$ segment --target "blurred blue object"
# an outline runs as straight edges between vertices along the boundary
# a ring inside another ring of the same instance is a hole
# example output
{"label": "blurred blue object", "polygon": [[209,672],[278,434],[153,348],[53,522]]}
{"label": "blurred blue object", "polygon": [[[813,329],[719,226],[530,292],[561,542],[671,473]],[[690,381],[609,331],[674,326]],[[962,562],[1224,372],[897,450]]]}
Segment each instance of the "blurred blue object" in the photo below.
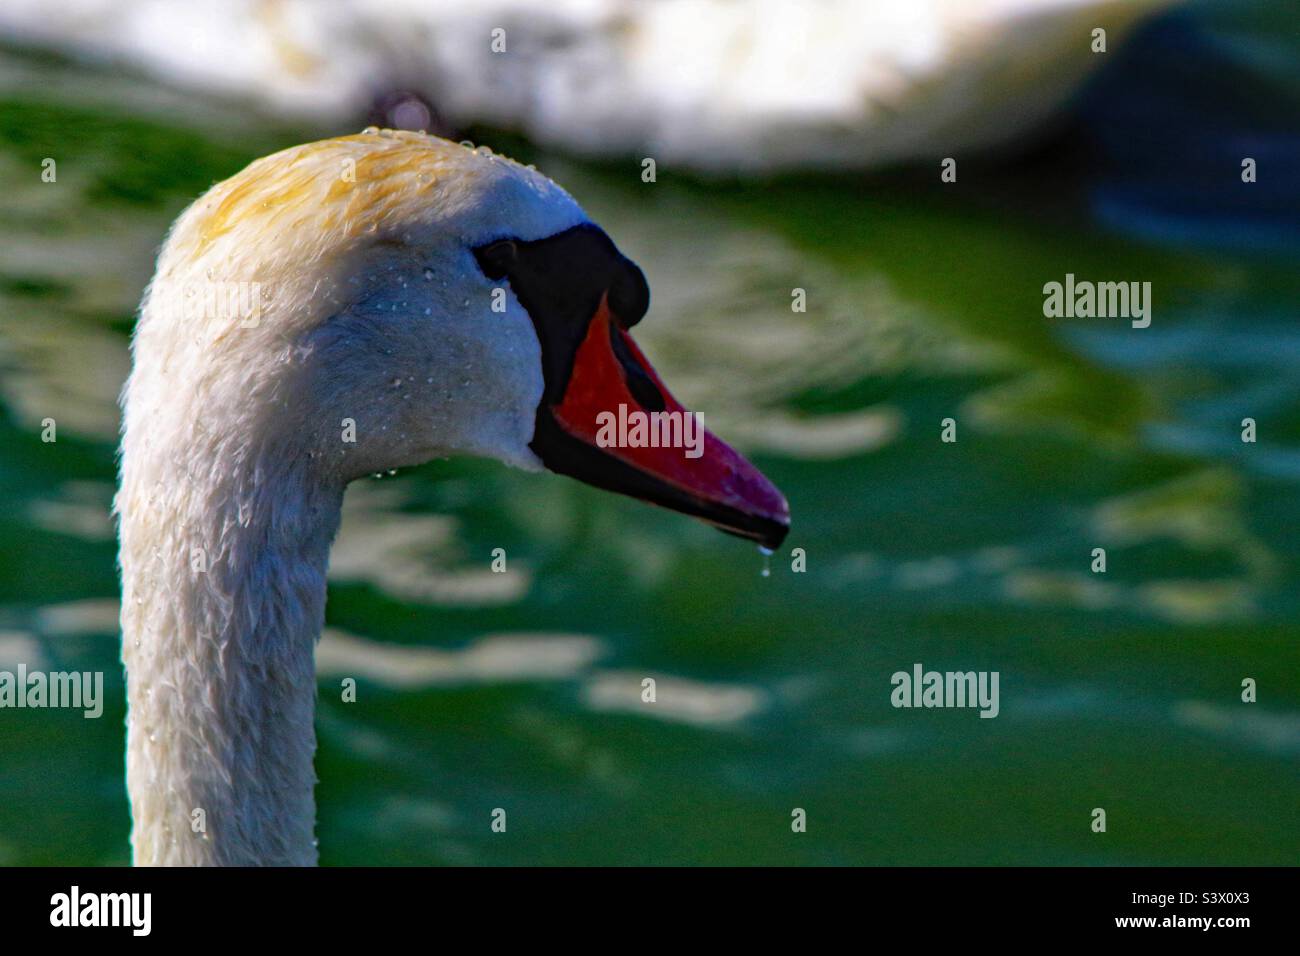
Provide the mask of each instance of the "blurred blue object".
{"label": "blurred blue object", "polygon": [[[1290,254],[1300,247],[1300,68],[1300,7],[1262,0],[1231,3],[1195,3],[1170,12],[1143,26],[1081,92],[1076,109],[1086,130],[1100,148],[1103,163],[1090,197],[1096,214],[1105,225],[1154,242]],[[1256,182],[1243,182],[1243,160],[1256,160]]]}

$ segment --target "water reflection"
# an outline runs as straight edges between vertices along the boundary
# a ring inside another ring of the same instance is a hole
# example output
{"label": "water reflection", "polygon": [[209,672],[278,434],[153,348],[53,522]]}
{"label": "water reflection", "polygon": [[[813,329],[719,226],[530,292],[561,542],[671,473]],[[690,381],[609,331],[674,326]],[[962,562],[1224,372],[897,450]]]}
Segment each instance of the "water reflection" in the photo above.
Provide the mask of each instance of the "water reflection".
{"label": "water reflection", "polygon": [[[1202,260],[1118,243],[1078,223],[1043,223],[879,181],[775,183],[756,191],[663,178],[658,184],[541,156],[538,164],[570,188],[651,279],[654,301],[637,336],[680,398],[761,462],[790,497],[795,529],[764,580],[752,549],[689,521],[558,479],[479,462],[441,462],[352,487],[333,557],[327,631],[318,649],[321,831],[327,862],[498,862],[511,852],[484,841],[483,802],[517,807],[535,839],[516,861],[917,862],[917,852],[937,862],[1281,862],[1294,858],[1294,835],[1280,828],[1294,801],[1295,692],[1299,408],[1294,336],[1286,330],[1295,281],[1268,263]],[[306,136],[199,103],[179,129],[174,98],[128,80],[39,64],[26,69],[7,54],[0,69],[0,131],[0,211],[11,237],[0,249],[0,535],[0,664],[73,659],[119,676],[111,519],[117,391],[128,367],[127,332],[158,241],[185,200],[255,155]],[[0,860],[96,862],[125,859],[120,687],[103,720],[73,731],[53,717],[0,723]],[[1083,262],[1152,279],[1159,311],[1147,331],[1042,320],[1040,286]],[[889,673],[913,664],[1000,670],[1005,701],[998,721],[901,713],[889,707]],[[1063,835],[1061,821],[1077,810],[1079,767],[1103,766],[1109,794],[1168,834],[1158,844],[1131,827],[1101,850]],[[29,174],[39,150],[22,131],[40,122],[85,127],[55,189]],[[997,848],[970,839],[965,807],[1021,806],[1028,775],[1039,801]],[[1189,800],[1212,807],[1236,835],[1229,849],[1178,810]],[[815,801],[824,817],[793,845],[784,814]],[[1244,675],[1267,687],[1268,705],[1249,711],[1236,697]],[[1257,417],[1261,441],[1242,447],[1239,419]],[[338,701],[342,677],[363,684],[357,704]],[[891,857],[879,833],[897,833],[910,855]],[[97,124],[78,104],[128,113]],[[958,420],[957,442],[939,441],[941,419]],[[58,420],[58,443],[39,441],[44,418]],[[1107,548],[1107,572],[1090,571],[1092,548]],[[790,547],[807,549],[807,572],[791,569]],[[808,311],[792,311],[792,290],[806,291]],[[653,676],[658,701],[643,702],[643,679]],[[508,555],[504,574],[490,568],[494,548]],[[1239,780],[1251,780],[1252,801],[1237,800]],[[699,823],[701,805],[726,808]]]}

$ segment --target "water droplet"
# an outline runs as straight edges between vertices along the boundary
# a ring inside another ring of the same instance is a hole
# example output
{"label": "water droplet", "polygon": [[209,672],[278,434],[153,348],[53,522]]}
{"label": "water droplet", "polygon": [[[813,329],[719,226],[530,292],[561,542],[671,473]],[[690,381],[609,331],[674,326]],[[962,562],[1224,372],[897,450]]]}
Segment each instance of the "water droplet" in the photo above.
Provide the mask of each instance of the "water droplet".
{"label": "water droplet", "polygon": [[774,553],[772,549],[760,545],[758,548],[759,553],[763,556],[763,565],[761,572],[761,577],[770,577],[771,572],[770,563],[771,557]]}

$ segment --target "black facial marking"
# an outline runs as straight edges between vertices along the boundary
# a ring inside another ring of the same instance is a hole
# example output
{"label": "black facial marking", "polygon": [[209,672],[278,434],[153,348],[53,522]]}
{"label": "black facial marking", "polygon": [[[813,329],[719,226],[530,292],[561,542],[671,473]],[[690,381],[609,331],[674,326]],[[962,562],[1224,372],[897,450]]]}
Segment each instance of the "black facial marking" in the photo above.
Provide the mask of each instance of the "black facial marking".
{"label": "black facial marking", "polygon": [[[623,255],[599,227],[587,222],[546,238],[529,242],[506,238],[473,249],[482,272],[491,280],[507,279],[514,294],[530,316],[541,344],[545,391],[543,405],[560,403],[567,387],[575,357],[603,295],[609,293],[608,305],[616,321],[626,329],[638,322],[649,307],[649,289],[641,270]],[[623,367],[634,365],[629,356]]]}
{"label": "black facial marking", "polygon": [[640,268],[630,260],[620,256],[622,268],[617,271],[609,290],[609,308],[624,328],[630,328],[638,323],[648,310],[650,295],[649,286]]}
{"label": "black facial marking", "polygon": [[[483,273],[493,281],[507,280],[516,298],[529,314],[540,342],[545,387],[537,410],[531,448],[550,470],[613,492],[629,495],[710,522],[724,531],[775,549],[784,539],[789,527],[778,519],[750,513],[723,501],[705,498],[571,434],[557,419],[552,409],[562,405],[577,354],[604,295],[614,321],[624,330],[639,322],[649,307],[649,288],[639,267],[620,254],[611,240],[596,225],[583,224],[542,240],[528,242],[510,238],[499,239],[472,250]],[[610,343],[632,397],[648,412],[665,411],[665,398],[646,369],[634,358],[620,330],[614,328]]]}

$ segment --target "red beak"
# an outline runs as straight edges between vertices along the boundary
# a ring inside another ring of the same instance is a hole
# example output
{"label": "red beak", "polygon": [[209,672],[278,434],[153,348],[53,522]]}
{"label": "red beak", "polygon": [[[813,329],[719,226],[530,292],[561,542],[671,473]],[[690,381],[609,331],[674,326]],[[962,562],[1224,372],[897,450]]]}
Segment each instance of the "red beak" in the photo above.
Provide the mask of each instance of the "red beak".
{"label": "red beak", "polygon": [[688,411],[671,395],[624,327],[611,314],[607,295],[603,296],[576,351],[567,386],[558,404],[544,403],[539,410],[533,447],[548,468],[605,489],[626,494],[705,520],[726,532],[747,538],[769,548],[777,548],[787,535],[790,522],[788,504],[778,489],[740,454],[702,427],[701,417]]}

